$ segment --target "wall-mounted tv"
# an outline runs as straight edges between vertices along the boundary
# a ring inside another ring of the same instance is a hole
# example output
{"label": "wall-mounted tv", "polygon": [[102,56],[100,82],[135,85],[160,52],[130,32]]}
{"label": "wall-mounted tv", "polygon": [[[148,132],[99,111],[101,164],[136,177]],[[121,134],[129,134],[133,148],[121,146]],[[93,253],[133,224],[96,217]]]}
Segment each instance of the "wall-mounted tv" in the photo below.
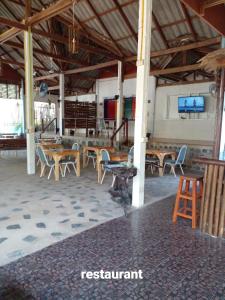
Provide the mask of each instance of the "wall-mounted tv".
{"label": "wall-mounted tv", "polygon": [[178,112],[181,113],[195,113],[204,112],[205,110],[205,100],[203,96],[188,96],[186,97],[178,97]]}

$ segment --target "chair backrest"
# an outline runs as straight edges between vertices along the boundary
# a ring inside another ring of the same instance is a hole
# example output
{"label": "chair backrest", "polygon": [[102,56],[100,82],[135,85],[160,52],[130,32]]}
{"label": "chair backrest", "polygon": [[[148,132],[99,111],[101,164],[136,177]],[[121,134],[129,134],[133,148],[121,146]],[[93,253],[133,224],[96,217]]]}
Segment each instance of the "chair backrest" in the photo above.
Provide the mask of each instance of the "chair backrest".
{"label": "chair backrest", "polygon": [[109,153],[106,149],[102,149],[100,152],[101,156],[101,160],[105,162],[106,162],[110,161],[110,157]]}
{"label": "chair backrest", "polygon": [[72,146],[72,150],[76,150],[79,151],[80,147],[80,146],[78,143],[74,143]]}
{"label": "chair backrest", "polygon": [[187,146],[185,145],[183,145],[180,150],[176,161],[176,164],[183,164],[185,159],[187,150]]}
{"label": "chair backrest", "polygon": [[48,159],[45,154],[43,150],[40,146],[38,146],[36,151],[37,151],[38,156],[41,162],[46,165],[49,165],[49,163]]}
{"label": "chair backrest", "polygon": [[134,152],[134,146],[132,146],[129,150],[128,154],[133,160]]}

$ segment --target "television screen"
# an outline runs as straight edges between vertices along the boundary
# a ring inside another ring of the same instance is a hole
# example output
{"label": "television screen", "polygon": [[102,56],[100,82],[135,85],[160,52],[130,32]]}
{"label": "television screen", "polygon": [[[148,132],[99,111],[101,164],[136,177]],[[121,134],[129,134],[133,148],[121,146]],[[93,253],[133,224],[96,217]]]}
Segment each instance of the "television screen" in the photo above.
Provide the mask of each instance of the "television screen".
{"label": "television screen", "polygon": [[179,97],[178,100],[178,112],[181,113],[185,113],[196,112],[196,113],[200,112],[204,112],[205,108],[205,104],[204,97],[202,96],[190,96],[186,97]]}

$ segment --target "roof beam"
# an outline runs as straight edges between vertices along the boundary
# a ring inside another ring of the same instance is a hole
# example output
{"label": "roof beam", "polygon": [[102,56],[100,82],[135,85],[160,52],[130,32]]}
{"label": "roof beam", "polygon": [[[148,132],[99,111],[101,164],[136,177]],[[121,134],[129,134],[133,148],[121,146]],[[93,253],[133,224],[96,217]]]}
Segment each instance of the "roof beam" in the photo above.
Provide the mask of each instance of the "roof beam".
{"label": "roof beam", "polygon": [[[38,13],[28,18],[27,24],[25,25],[31,26],[36,24],[53,17],[58,14],[61,13],[67,9],[72,5],[73,1],[74,0],[59,0],[59,1],[45,9]],[[0,42],[2,42],[6,41],[15,36],[21,32],[20,28],[13,27],[0,35]],[[22,20],[20,24],[24,25]],[[21,25],[17,26],[18,27]]]}
{"label": "roof beam", "polygon": [[183,10],[184,15],[190,31],[195,41],[197,41],[197,36],[196,32],[192,23],[192,21],[189,14],[187,9],[185,5],[181,2],[182,12]]}
{"label": "roof beam", "polygon": [[225,17],[224,19],[225,13],[225,6],[221,3],[215,6],[212,6],[208,9],[203,10],[204,6],[204,1],[202,0],[179,0],[183,3],[202,19],[204,20],[211,26],[220,34],[224,36],[225,36]]}
{"label": "roof beam", "polygon": [[[33,48],[33,52],[37,54],[40,54],[49,57],[51,57],[56,60],[62,61],[68,63],[77,65],[82,66],[86,66],[87,64],[82,62],[82,61],[76,59],[64,57],[45,51],[41,50],[37,48]],[[5,44],[13,48],[19,49],[23,49],[23,45],[22,44],[10,41],[9,41],[5,43]]]}
{"label": "roof beam", "polygon": [[159,33],[160,36],[163,42],[165,47],[168,48],[169,48],[169,45],[164,33],[154,13],[152,13],[152,18],[154,22],[156,28]]}
{"label": "roof beam", "polygon": [[150,75],[155,76],[170,74],[172,74],[184,72],[192,71],[196,70],[201,69],[201,64],[192,64],[194,65],[190,65],[175,67],[165,69],[155,70],[150,71]]}
{"label": "roof beam", "polygon": [[[18,62],[14,60],[4,59],[0,58],[0,62],[6,64],[12,65],[16,65],[22,68],[24,68],[24,62]],[[34,66],[34,69],[38,70],[47,71],[47,69],[42,67],[36,66]]]}
{"label": "roof beam", "polygon": [[120,48],[117,43],[114,39],[113,37],[102,20],[99,16],[96,10],[93,5],[90,1],[91,0],[86,0],[86,1],[88,4],[90,8],[99,22],[101,26],[110,38],[114,45],[117,50],[118,54],[122,57],[124,56]]}
{"label": "roof beam", "polygon": [[205,9],[213,7],[218,5],[225,4],[225,0],[205,0],[203,4],[203,9]]}
{"label": "roof beam", "polygon": [[136,41],[137,43],[138,41],[137,33],[134,30],[128,18],[124,12],[118,1],[119,0],[113,0],[114,3],[116,7],[119,11],[119,12],[125,23],[129,29],[132,35]]}
{"label": "roof beam", "polygon": [[[151,54],[151,58],[167,55],[178,52],[180,52],[203,47],[213,45],[220,44],[221,40],[220,36],[215,38],[209,39],[200,42],[196,42],[189,44],[181,46],[156,51],[152,51]],[[130,57],[125,59],[125,62],[131,61],[135,61],[137,58],[136,56],[132,56]]]}

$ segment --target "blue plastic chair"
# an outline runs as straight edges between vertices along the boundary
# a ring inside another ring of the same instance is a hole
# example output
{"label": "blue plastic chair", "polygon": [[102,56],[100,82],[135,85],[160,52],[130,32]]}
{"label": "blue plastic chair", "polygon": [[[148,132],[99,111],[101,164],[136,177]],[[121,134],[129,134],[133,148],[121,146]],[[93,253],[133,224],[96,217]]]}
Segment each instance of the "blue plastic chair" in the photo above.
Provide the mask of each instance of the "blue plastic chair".
{"label": "blue plastic chair", "polygon": [[176,166],[179,166],[183,175],[184,175],[184,172],[182,166],[184,163],[186,155],[187,150],[187,146],[185,145],[183,145],[180,150],[178,156],[176,160],[172,160],[172,159],[165,160],[164,164],[163,173],[164,175],[165,168],[166,166],[170,166],[171,170],[173,173],[176,178],[176,174],[175,170]]}
{"label": "blue plastic chair", "polygon": [[[72,159],[74,158],[70,157],[68,158],[70,159],[64,160],[61,162],[65,165],[64,170],[63,177],[65,177],[66,173],[66,171],[67,169],[70,174],[70,170],[69,165],[73,165],[72,166],[74,169],[76,175],[77,175],[76,162],[77,161]],[[72,150],[74,150],[79,151],[80,149],[80,145],[78,143],[74,143],[72,146]]]}
{"label": "blue plastic chair", "polygon": [[[46,166],[50,168],[49,174],[48,175],[48,179],[50,179],[52,172],[55,166],[55,162],[50,160],[49,159],[45,154],[43,150],[39,145],[37,148],[37,154],[40,160],[42,168],[41,167],[41,172],[40,177],[42,177],[44,173],[45,168]],[[63,176],[61,164],[58,166],[60,167],[61,175]]]}
{"label": "blue plastic chair", "polygon": [[[104,172],[100,182],[102,184],[103,182],[107,171],[110,172],[112,172],[113,168],[116,168],[124,166],[120,163],[110,164],[110,157],[109,153],[106,149],[102,149],[100,152],[101,160]],[[112,187],[113,187],[115,181],[115,177],[113,174],[113,178]]]}

